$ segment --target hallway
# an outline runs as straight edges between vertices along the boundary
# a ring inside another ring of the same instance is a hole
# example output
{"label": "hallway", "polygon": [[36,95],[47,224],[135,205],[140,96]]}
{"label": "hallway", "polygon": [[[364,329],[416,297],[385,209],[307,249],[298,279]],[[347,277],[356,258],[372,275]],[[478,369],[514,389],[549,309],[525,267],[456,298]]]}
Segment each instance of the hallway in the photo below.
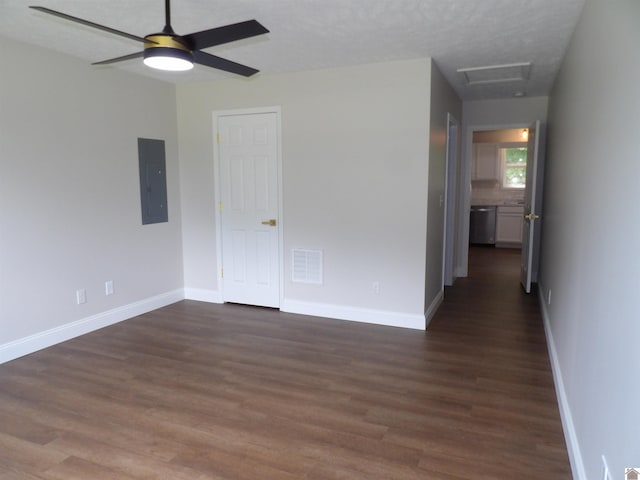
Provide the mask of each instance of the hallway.
{"label": "hallway", "polygon": [[520,250],[474,246],[469,250],[469,277],[457,279],[453,287],[447,287],[444,301],[428,330],[428,338],[433,341],[449,343],[456,350],[461,370],[475,379],[468,384],[469,394],[474,398],[470,418],[465,428],[482,432],[476,443],[459,441],[447,452],[459,459],[455,474],[462,476],[462,465],[474,471],[474,478],[521,478],[570,479],[571,475],[546,345],[544,330],[535,287],[529,296],[524,293],[520,284]]}

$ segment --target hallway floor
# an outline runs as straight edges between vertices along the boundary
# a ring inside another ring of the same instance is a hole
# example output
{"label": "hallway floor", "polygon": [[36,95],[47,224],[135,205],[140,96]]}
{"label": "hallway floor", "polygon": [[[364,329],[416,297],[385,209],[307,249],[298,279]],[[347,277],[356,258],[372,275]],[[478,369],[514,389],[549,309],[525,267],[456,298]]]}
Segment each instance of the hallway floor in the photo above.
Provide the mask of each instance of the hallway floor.
{"label": "hallway floor", "polygon": [[[478,427],[486,437],[475,447],[465,442],[458,443],[450,453],[461,459],[457,466],[465,465],[474,472],[473,478],[572,478],[562,430],[535,284],[530,295],[525,294],[520,284],[520,250],[485,247],[471,247],[469,258],[469,277],[457,279],[453,287],[447,287],[444,302],[428,328],[428,336],[442,342],[447,340],[458,349],[461,363],[467,374],[472,374],[474,379],[471,389],[475,397],[468,428]],[[456,475],[462,476],[462,470],[456,469]]]}

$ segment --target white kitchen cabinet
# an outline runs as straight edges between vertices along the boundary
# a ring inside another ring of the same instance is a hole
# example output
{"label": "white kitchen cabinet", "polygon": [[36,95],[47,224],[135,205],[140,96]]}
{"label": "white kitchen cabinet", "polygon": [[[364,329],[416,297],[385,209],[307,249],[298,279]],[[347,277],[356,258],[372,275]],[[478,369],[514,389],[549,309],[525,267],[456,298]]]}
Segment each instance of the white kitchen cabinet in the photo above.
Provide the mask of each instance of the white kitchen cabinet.
{"label": "white kitchen cabinet", "polygon": [[473,146],[473,151],[472,180],[490,180],[497,181],[499,176],[498,159],[498,145],[494,143],[475,143]]}
{"label": "white kitchen cabinet", "polygon": [[524,209],[522,206],[498,206],[497,210],[496,227],[496,246],[512,246],[517,247],[522,245],[522,233]]}

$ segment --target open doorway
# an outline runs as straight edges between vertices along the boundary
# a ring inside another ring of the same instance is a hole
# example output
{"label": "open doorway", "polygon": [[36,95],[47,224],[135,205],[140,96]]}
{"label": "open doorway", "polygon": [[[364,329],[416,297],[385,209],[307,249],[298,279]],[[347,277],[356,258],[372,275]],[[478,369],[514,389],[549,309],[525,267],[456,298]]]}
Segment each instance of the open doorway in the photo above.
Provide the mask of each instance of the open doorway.
{"label": "open doorway", "polygon": [[481,245],[499,248],[521,249],[522,241],[523,209],[527,167],[527,150],[528,128],[474,131],[472,137],[471,184],[469,242],[472,245]]}
{"label": "open doorway", "polygon": [[472,214],[472,207],[485,207],[483,214],[493,216],[493,224],[487,228],[493,234],[491,239],[486,239],[484,243],[493,247],[519,249],[522,244],[522,227],[525,179],[522,174],[526,171],[526,157],[527,139],[524,135],[528,130],[528,124],[507,124],[499,125],[468,126],[465,132],[462,163],[460,196],[462,216],[459,227],[458,248],[460,254],[456,271],[456,276],[464,277],[468,275],[468,255],[473,223]]}

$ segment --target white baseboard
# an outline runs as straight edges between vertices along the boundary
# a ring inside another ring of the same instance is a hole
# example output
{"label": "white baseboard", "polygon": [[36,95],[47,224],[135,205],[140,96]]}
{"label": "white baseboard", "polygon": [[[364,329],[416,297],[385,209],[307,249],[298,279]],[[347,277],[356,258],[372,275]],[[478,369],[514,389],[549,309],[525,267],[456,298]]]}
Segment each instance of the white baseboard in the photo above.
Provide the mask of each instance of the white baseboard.
{"label": "white baseboard", "polygon": [[131,318],[182,300],[184,299],[184,291],[179,289],[103,312],[41,332],[4,344],[0,346],[0,364],[4,363],[9,361],[90,332]]}
{"label": "white baseboard", "polygon": [[454,270],[454,277],[457,278],[463,278],[467,277],[467,270],[461,267],[456,267]]}
{"label": "white baseboard", "polygon": [[434,299],[427,309],[425,313],[425,320],[426,318],[425,329],[429,325],[433,317],[444,299],[444,290],[441,290],[438,294]]}
{"label": "white baseboard", "polygon": [[[44,331],[0,345],[0,364],[105,327],[185,299],[217,303],[223,303],[220,291],[187,288],[173,291],[109,310]],[[430,320],[442,301],[442,293],[432,303],[425,315],[369,309],[347,306],[315,303],[292,300],[284,300],[280,310],[285,312],[390,326],[424,330],[427,324],[426,319]]]}
{"label": "white baseboard", "polygon": [[224,303],[223,301],[221,292],[216,290],[199,289],[191,288],[185,288],[184,293],[185,299],[189,300],[193,300],[206,302],[211,303],[216,303],[220,304]]}
{"label": "white baseboard", "polygon": [[547,345],[550,359],[562,424],[570,462],[572,474],[574,480],[587,480],[586,473],[576,432],[570,408],[565,389],[558,357],[552,332],[544,292],[547,290],[539,283],[538,296],[543,319]]}
{"label": "white baseboard", "polygon": [[412,314],[360,308],[356,307],[339,305],[323,304],[292,300],[283,300],[280,310],[284,312],[352,321],[382,325],[415,329],[424,330],[426,325],[424,316],[420,314]]}

